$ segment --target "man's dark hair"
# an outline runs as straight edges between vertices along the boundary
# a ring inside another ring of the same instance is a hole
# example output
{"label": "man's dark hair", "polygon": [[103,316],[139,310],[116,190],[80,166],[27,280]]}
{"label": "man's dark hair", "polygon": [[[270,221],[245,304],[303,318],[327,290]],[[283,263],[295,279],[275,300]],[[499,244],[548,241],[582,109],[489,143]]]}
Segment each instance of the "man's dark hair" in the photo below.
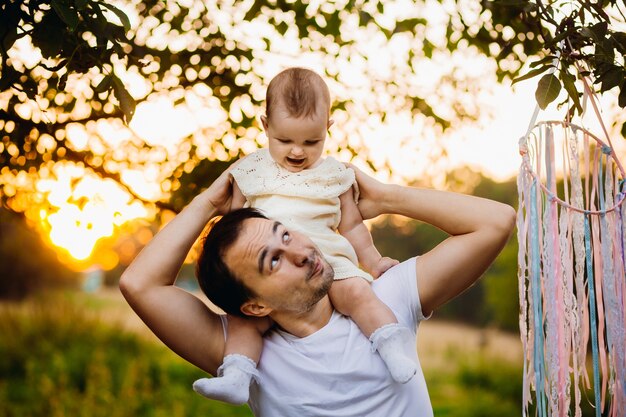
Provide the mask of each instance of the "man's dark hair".
{"label": "man's dark hair", "polygon": [[196,273],[200,287],[210,301],[229,314],[240,316],[245,316],[240,309],[241,305],[254,296],[251,290],[245,286],[241,280],[233,274],[224,261],[224,254],[233,245],[240,235],[245,220],[253,218],[268,218],[258,210],[251,208],[244,208],[228,213],[215,223],[204,239],[202,251],[197,264]]}

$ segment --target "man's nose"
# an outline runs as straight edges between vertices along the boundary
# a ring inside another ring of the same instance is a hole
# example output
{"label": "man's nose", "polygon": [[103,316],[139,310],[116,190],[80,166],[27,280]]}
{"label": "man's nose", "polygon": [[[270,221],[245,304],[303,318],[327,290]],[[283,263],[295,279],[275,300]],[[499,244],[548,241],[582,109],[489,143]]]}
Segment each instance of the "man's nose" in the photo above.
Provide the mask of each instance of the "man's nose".
{"label": "man's nose", "polygon": [[289,252],[289,256],[294,264],[300,267],[308,265],[311,261],[310,253],[303,247],[292,247]]}

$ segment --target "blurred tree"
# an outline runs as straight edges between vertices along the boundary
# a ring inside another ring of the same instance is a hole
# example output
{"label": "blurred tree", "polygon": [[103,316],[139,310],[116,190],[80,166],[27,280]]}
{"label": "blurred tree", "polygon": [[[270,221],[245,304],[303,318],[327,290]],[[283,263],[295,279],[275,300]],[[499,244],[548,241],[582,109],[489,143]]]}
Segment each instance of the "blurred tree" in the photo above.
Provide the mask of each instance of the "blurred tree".
{"label": "blurred tree", "polygon": [[[509,331],[519,331],[519,303],[517,269],[517,261],[518,245],[516,237],[512,236],[480,282],[483,292],[483,299],[481,307],[481,318],[484,323]],[[473,194],[477,196],[492,199],[517,207],[518,203],[516,180],[497,182],[483,176],[474,189]]]}
{"label": "blurred tree", "polygon": [[[57,161],[71,161],[102,177],[114,179],[135,197],[145,200],[123,177],[124,170],[157,165],[164,195],[179,188],[181,174],[190,173],[204,158],[231,160],[242,152],[233,145],[231,138],[246,136],[254,141],[260,129],[255,119],[262,97],[260,86],[265,81],[255,68],[272,57],[266,53],[283,39],[297,39],[301,51],[322,53],[336,60],[369,60],[368,51],[354,39],[354,31],[373,32],[389,37],[396,33],[413,33],[427,24],[423,18],[394,22],[389,30],[382,27],[372,17],[383,12],[382,3],[361,3],[310,5],[305,2],[219,2],[159,0],[118,2],[119,8],[107,2],[92,0],[28,0],[3,2],[0,6],[0,91],[5,93],[0,96],[0,160],[3,176],[50,174]],[[229,116],[228,120],[184,137],[178,152],[167,152],[163,146],[147,143],[122,125],[121,120],[131,121],[137,103],[156,99],[165,95],[179,104],[202,100],[207,107],[220,109]],[[416,94],[401,98],[400,102],[383,104],[367,109],[382,116],[394,107],[411,108],[447,127],[451,121],[436,113],[428,100]],[[410,72],[405,70],[377,77],[366,67],[371,91],[407,91],[411,85]],[[102,131],[102,120],[125,132],[125,139],[112,144]],[[6,181],[0,187],[3,206],[15,209],[16,204],[8,204],[17,194],[17,188]],[[80,144],[72,138],[71,128],[90,137],[88,144]],[[340,98],[335,102],[336,109],[350,110],[350,100]],[[339,69],[329,64],[327,77],[338,79]],[[176,209],[185,204],[170,204],[165,199],[157,205]],[[354,154],[359,151],[346,142],[340,147]],[[472,113],[457,106],[463,115]]]}
{"label": "blurred tree", "polygon": [[[467,322],[476,325],[491,325],[509,331],[517,331],[519,311],[517,268],[517,240],[513,236],[490,268],[478,282],[455,300],[439,309],[436,317]],[[375,244],[382,254],[402,260],[424,253],[446,238],[445,233],[427,224],[387,215],[383,220],[372,225],[371,231]],[[499,201],[517,207],[517,191],[515,181],[498,182],[484,176],[468,168],[460,168],[449,173],[447,182],[451,190],[470,194]]]}
{"label": "blurred tree", "polygon": [[[355,104],[349,94],[338,94],[334,109],[354,117],[365,114],[383,121],[387,114],[407,110],[445,130],[456,120],[475,117],[477,113],[458,92],[471,98],[481,86],[462,77],[454,65],[427,90],[417,82],[421,64],[441,54],[473,49],[495,60],[500,81],[518,76],[523,63],[531,56],[541,57],[527,77],[547,71],[558,54],[558,76],[541,80],[543,106],[561,84],[576,104],[581,86],[575,82],[574,64],[583,64],[583,74],[591,73],[601,92],[620,87],[619,106],[626,106],[623,56],[626,51],[625,36],[615,25],[623,20],[623,4],[616,0],[555,2],[504,0],[475,2],[456,0],[456,8],[400,0],[396,2],[368,1],[318,2],[271,0],[236,1],[160,0],[107,2],[99,0],[10,0],[0,3],[0,177],[0,195],[3,207],[20,210],[25,206],[14,203],[20,187],[41,175],[54,175],[53,164],[68,160],[99,176],[114,179],[137,199],[148,200],[124,178],[124,172],[139,167],[156,171],[163,196],[155,204],[177,210],[189,200],[189,192],[178,192],[184,172],[187,183],[200,188],[208,183],[199,173],[211,168],[199,162],[208,158],[229,161],[244,152],[235,138],[246,137],[255,147],[260,130],[255,118],[264,95],[261,87],[275,71],[259,69],[270,64],[274,54],[320,54],[326,56],[326,77],[341,84],[343,63],[355,64],[375,100]],[[120,122],[132,120],[136,104],[166,95],[178,105],[201,102],[230,116],[184,137],[175,152],[159,144],[147,143]],[[396,52],[386,71],[376,67],[378,57],[374,45],[392,45]],[[361,149],[359,142],[345,139],[334,149],[356,155]],[[445,95],[446,85],[454,88],[457,94]],[[87,143],[79,141],[76,131],[89,138]],[[446,25],[445,34],[430,27]],[[123,139],[111,142],[112,131]]]}
{"label": "blurred tree", "polygon": [[[571,112],[583,112],[579,101],[585,87],[576,80],[588,75],[600,94],[616,88],[619,92],[618,103],[619,107],[626,107],[626,33],[624,29],[626,8],[623,1],[615,0],[594,1],[590,0],[561,1],[483,0],[480,4],[481,11],[479,22],[465,22],[462,10],[450,19],[448,33],[460,32],[460,35],[448,36],[448,48],[453,49],[461,45],[463,40],[476,47],[484,54],[495,59],[498,65],[497,73],[500,80],[518,76],[522,64],[530,57],[539,58],[530,64],[531,70],[514,80],[516,82],[543,74],[537,85],[536,99],[542,109],[558,98],[562,87],[566,93],[566,100],[572,100]],[[551,69],[555,70],[555,74],[544,74]]]}
{"label": "blurred tree", "polygon": [[42,241],[39,235],[26,225],[25,219],[22,215],[0,208],[0,299],[19,299],[31,293],[46,287],[73,284],[75,280],[75,274],[67,269],[57,258],[55,252]]}

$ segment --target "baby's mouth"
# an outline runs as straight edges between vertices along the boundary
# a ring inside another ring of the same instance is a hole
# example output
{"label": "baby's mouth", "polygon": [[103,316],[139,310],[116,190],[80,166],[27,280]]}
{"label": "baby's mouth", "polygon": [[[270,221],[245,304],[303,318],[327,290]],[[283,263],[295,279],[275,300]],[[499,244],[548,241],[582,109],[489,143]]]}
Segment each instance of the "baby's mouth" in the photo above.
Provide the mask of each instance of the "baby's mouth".
{"label": "baby's mouth", "polygon": [[286,157],[288,163],[295,166],[299,166],[305,163],[305,159],[296,159],[288,157]]}

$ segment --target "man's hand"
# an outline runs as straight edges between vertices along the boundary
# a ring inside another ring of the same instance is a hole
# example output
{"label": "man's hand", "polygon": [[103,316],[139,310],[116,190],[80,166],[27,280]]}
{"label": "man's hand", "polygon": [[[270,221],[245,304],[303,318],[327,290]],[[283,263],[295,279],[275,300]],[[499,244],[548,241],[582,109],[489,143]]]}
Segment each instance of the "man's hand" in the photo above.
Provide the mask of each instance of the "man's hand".
{"label": "man's hand", "polygon": [[239,162],[238,161],[230,165],[205,191],[198,196],[206,197],[208,201],[216,210],[215,215],[224,215],[231,211],[231,207],[233,195],[233,178],[230,172]]}

